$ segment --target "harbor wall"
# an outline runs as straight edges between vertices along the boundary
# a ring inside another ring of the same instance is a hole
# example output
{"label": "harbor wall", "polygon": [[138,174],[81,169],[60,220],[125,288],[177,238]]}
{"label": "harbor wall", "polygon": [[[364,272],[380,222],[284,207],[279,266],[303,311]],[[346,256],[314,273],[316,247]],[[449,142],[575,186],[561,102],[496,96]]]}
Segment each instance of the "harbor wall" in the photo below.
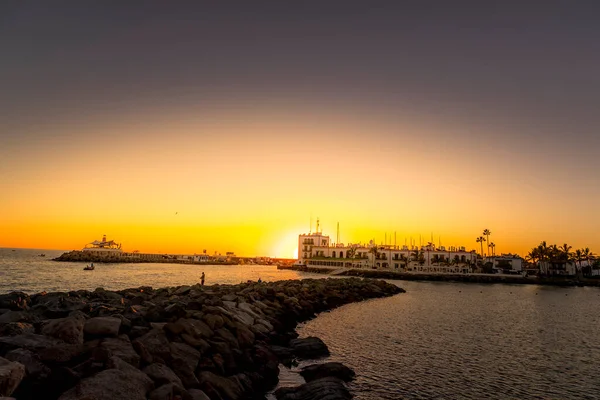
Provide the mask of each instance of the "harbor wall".
{"label": "harbor wall", "polygon": [[565,277],[547,277],[512,275],[490,274],[474,274],[470,273],[464,274],[431,273],[433,274],[412,273],[367,269],[349,269],[303,266],[280,266],[281,269],[288,269],[306,272],[327,274],[339,276],[350,276],[381,279],[418,281],[454,282],[473,283],[490,283],[543,285],[562,286],[585,286],[600,287],[600,279],[569,276]]}

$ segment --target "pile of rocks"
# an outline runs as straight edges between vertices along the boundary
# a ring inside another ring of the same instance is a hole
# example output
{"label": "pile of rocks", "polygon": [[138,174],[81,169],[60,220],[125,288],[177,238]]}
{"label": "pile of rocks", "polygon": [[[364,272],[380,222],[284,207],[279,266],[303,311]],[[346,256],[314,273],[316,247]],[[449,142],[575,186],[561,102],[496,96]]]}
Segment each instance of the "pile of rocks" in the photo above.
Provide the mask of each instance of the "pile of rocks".
{"label": "pile of rocks", "polygon": [[[182,399],[187,400],[260,398],[277,383],[280,362],[290,364],[295,358],[310,358],[327,354],[327,347],[317,338],[298,339],[295,330],[297,323],[314,317],[316,313],[364,299],[388,296],[404,291],[396,286],[380,281],[349,278],[345,279],[314,279],[202,287],[198,285],[158,289],[147,287],[117,291],[106,290],[41,293],[31,296],[16,292],[0,296],[0,396],[12,396],[18,399],[58,399],[62,400],[105,399]],[[299,394],[283,388],[275,394],[281,399],[314,398],[315,390],[329,390],[344,380],[351,379],[352,373],[339,366],[330,365],[321,370],[305,372],[308,386]],[[345,386],[337,388],[344,397]]]}

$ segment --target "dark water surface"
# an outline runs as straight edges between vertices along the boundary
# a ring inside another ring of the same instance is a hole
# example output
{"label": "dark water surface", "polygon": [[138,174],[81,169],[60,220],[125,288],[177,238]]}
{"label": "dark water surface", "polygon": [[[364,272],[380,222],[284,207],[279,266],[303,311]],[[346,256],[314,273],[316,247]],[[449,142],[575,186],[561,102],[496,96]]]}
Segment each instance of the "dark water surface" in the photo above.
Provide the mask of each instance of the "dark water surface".
{"label": "dark water surface", "polygon": [[408,292],[391,298],[372,300],[343,306],[302,325],[299,329],[300,336],[318,336],[328,344],[332,355],[327,361],[339,361],[356,370],[357,379],[350,385],[357,399],[530,399],[600,399],[600,332],[599,328],[600,288],[567,288],[532,286],[491,285],[394,281]]}

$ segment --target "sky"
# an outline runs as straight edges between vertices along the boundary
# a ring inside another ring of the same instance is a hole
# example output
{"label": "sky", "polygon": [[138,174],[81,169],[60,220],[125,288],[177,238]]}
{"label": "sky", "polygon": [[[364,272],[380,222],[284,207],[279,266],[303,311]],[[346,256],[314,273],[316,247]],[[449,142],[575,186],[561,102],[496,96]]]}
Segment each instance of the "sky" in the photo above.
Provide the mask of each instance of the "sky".
{"label": "sky", "polygon": [[33,2],[4,1],[0,5],[0,247],[78,249],[105,234],[129,251],[171,253],[232,252],[248,256],[294,257],[299,233],[307,233],[319,217],[323,231],[337,240],[336,224],[340,224],[340,242],[392,242],[428,241],[477,249],[476,239],[487,227],[498,252],[525,253],[542,240],[600,251],[598,199],[600,195],[600,23],[600,5],[593,1],[448,2],[436,1],[226,2]]}

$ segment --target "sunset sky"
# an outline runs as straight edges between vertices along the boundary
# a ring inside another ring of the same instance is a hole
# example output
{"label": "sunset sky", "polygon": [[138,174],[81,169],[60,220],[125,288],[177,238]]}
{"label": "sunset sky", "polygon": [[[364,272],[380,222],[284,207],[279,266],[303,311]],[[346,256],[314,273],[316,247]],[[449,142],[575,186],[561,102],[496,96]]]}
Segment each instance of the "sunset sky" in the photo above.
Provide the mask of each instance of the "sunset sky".
{"label": "sunset sky", "polygon": [[599,253],[600,195],[600,8],[595,1],[532,2],[389,1],[385,2],[238,2],[236,6],[212,2],[3,2],[0,6],[0,247],[77,249],[105,234],[128,250],[168,253],[233,252],[242,255],[294,256],[298,234],[308,232],[311,214],[334,239],[339,221],[342,242],[380,241],[396,232],[397,241],[441,239],[442,244],[479,248],[474,239],[489,227],[498,252],[524,252],[542,240],[590,248]]}

